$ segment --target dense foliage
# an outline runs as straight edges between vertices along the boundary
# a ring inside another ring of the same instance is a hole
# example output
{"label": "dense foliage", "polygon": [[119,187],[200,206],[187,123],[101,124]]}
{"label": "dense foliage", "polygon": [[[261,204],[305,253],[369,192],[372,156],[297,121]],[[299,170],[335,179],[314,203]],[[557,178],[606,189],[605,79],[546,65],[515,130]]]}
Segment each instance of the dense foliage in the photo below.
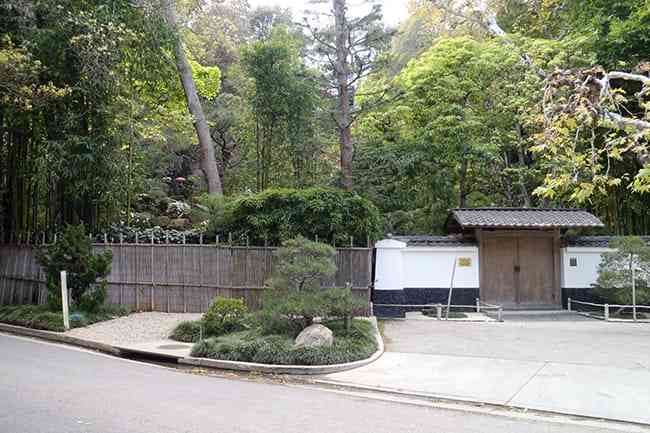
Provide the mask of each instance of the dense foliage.
{"label": "dense foliage", "polygon": [[83,225],[74,226],[68,225],[56,242],[42,248],[37,255],[37,260],[45,271],[48,290],[48,303],[53,311],[61,310],[61,271],[67,271],[67,285],[73,306],[83,311],[96,312],[104,305],[106,294],[106,278],[110,271],[112,260],[112,253],[108,250],[96,255],[92,250],[91,240],[87,236]]}
{"label": "dense foliage", "polygon": [[[353,7],[349,0],[314,1],[301,26],[290,9],[252,6],[247,0],[204,1],[117,0],[105,3],[77,0],[7,0],[0,4],[0,235],[4,242],[37,237],[83,221],[92,232],[134,238],[138,229],[157,242],[200,236],[211,218],[207,236],[241,242],[276,244],[298,235],[347,246],[350,237],[360,246],[384,233],[441,233],[448,208],[462,206],[581,206],[603,218],[610,233],[637,234],[649,232],[650,152],[650,14],[647,0],[502,0],[486,1],[425,0],[409,2],[409,14],[397,30],[384,26],[379,1],[369,0]],[[225,196],[217,207],[209,187],[216,182]],[[193,81],[196,99],[188,105],[186,81]],[[359,195],[341,195],[331,188],[343,187]],[[187,68],[178,68],[178,59],[185,58]],[[175,10],[173,24],[166,12]]]}
{"label": "dense foliage", "polygon": [[350,288],[322,288],[335,274],[337,269],[335,262],[335,249],[328,245],[298,237],[284,242],[278,253],[277,264],[271,277],[268,282],[269,289],[264,294],[263,307],[259,313],[259,322],[263,334],[281,333],[294,336],[313,323],[314,317],[323,319],[341,317],[347,319],[367,306],[367,302],[354,296]]}
{"label": "dense foliage", "polygon": [[257,194],[244,195],[226,204],[225,212],[217,211],[208,229],[208,234],[221,233],[224,240],[230,233],[235,239],[247,240],[252,244],[261,245],[265,244],[278,245],[283,241],[298,236],[329,242],[338,245],[350,245],[351,241],[356,245],[365,246],[368,240],[375,240],[380,234],[381,219],[378,210],[370,201],[356,194],[330,188],[309,188],[305,189],[270,189]]}
{"label": "dense foliage", "polygon": [[354,320],[351,329],[347,331],[342,321],[324,323],[327,327],[333,330],[335,339],[333,345],[329,347],[311,347],[295,348],[292,339],[282,335],[261,336],[255,333],[245,332],[219,338],[203,340],[195,345],[192,350],[192,356],[204,357],[216,359],[282,365],[324,365],[351,362],[367,358],[373,354],[377,348],[372,326],[369,322],[361,320]]}
{"label": "dense foliage", "polygon": [[[54,311],[50,310],[48,305],[10,305],[8,306],[0,306],[0,322],[37,329],[47,330],[57,332],[64,332],[64,328],[63,315],[61,311]],[[106,306],[95,312],[73,312],[70,316],[70,326],[74,328],[86,326],[95,323],[111,319],[129,314],[129,310],[122,307],[110,307]]]}
{"label": "dense foliage", "polygon": [[632,305],[632,281],[634,277],[637,304],[648,304],[650,300],[650,248],[644,240],[638,237],[631,236],[618,238],[611,241],[609,246],[613,251],[603,253],[601,262],[598,269],[598,278],[594,289],[595,293],[609,302],[615,304]]}

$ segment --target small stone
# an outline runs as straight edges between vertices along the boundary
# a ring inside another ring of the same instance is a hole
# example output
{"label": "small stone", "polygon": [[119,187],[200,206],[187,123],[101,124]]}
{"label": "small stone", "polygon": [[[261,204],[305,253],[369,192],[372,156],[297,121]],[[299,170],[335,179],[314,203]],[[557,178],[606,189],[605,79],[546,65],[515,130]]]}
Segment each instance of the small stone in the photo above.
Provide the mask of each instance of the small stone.
{"label": "small stone", "polygon": [[319,324],[313,324],[302,331],[296,338],[294,347],[298,348],[305,347],[312,347],[331,346],[335,340],[331,330],[323,325]]}

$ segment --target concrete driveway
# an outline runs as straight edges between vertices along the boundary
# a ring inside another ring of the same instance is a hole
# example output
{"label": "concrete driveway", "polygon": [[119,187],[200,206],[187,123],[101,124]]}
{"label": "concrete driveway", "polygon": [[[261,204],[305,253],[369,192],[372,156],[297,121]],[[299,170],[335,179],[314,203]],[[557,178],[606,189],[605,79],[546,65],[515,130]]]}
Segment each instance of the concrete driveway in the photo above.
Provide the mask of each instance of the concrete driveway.
{"label": "concrete driveway", "polygon": [[504,323],[484,322],[401,321],[397,320],[382,322],[387,351],[376,363],[355,370],[329,375],[324,380],[333,383],[403,392],[410,394],[464,400],[640,423],[650,424],[650,330],[649,324],[607,323],[564,312],[520,313],[505,313]]}

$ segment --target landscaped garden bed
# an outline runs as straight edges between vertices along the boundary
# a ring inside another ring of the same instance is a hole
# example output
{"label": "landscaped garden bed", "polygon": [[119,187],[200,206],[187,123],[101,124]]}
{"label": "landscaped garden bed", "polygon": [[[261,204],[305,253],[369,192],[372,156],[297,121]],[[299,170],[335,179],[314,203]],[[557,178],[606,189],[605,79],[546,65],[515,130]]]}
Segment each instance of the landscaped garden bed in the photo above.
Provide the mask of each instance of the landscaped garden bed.
{"label": "landscaped garden bed", "polygon": [[[4,323],[36,329],[58,332],[64,332],[63,315],[61,311],[52,311],[48,305],[10,305],[8,306],[0,306],[0,323]],[[95,323],[116,318],[129,314],[129,310],[121,307],[102,307],[97,311],[89,313],[87,312],[74,312],[70,314],[70,324],[71,328],[83,327]]]}
{"label": "landscaped garden bed", "polygon": [[169,336],[174,340],[195,343],[191,352],[191,356],[226,361],[250,362],[259,364],[312,366],[340,364],[367,359],[378,350],[374,324],[370,321],[354,317],[356,312],[361,311],[366,307],[367,301],[355,297],[349,288],[320,288],[320,281],[336,272],[333,247],[303,239],[287,241],[279,252],[277,270],[269,281],[269,287],[264,297],[263,308],[256,312],[248,312],[242,299],[216,298],[208,310],[200,320],[180,323]]}
{"label": "landscaped garden bed", "polygon": [[36,257],[45,272],[48,292],[46,305],[9,305],[0,307],[0,322],[37,329],[59,332],[65,331],[62,308],[61,271],[66,271],[69,290],[70,327],[80,327],[126,315],[130,312],[126,307],[105,306],[106,294],[106,278],[110,271],[112,256],[110,251],[94,254],[92,250],[91,240],[86,235],[84,225],[67,226],[57,241],[39,250]]}

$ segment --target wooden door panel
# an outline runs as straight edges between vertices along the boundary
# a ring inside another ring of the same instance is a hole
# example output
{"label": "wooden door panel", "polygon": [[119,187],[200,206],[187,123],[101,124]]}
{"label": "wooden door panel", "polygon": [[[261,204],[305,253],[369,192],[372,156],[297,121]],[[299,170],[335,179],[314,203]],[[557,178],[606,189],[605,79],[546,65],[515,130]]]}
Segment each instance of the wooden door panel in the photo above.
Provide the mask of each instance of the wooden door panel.
{"label": "wooden door panel", "polygon": [[484,280],[481,285],[481,297],[485,302],[492,303],[514,303],[516,283],[514,270],[516,259],[516,239],[512,237],[486,237],[484,240],[483,254],[484,252],[484,260],[482,260]]}
{"label": "wooden door panel", "polygon": [[554,258],[553,250],[554,246],[554,240],[550,237],[520,237],[518,240],[518,264],[519,268],[518,287],[518,304],[554,304],[558,302],[554,298],[555,289]]}

